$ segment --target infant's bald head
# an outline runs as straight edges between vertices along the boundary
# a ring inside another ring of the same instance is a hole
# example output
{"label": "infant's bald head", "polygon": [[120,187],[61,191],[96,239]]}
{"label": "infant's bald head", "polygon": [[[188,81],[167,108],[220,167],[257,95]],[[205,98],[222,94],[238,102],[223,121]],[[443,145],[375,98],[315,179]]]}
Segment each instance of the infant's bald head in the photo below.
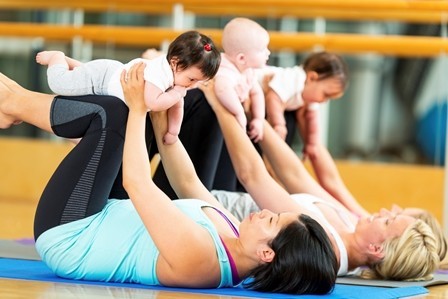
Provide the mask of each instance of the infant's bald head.
{"label": "infant's bald head", "polygon": [[268,32],[260,25],[254,21],[246,18],[234,18],[226,24],[223,31],[222,44],[224,51],[227,55],[232,56],[236,55],[240,53],[245,53],[250,49],[259,47],[260,43],[262,46],[269,37]]}

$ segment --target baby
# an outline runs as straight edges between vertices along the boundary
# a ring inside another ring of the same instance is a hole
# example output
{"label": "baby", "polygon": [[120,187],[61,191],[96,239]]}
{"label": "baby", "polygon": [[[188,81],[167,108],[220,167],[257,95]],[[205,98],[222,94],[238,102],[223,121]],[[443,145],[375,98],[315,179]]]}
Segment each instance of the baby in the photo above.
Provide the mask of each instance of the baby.
{"label": "baby", "polygon": [[221,64],[215,78],[215,92],[219,100],[223,105],[227,109],[235,116],[242,127],[246,129],[247,121],[243,104],[251,115],[251,119],[248,130],[249,137],[256,143],[263,138],[263,124],[265,116],[265,102],[262,88],[258,82],[254,72],[254,68],[261,68],[265,66],[270,54],[268,48],[269,40],[269,36],[267,31],[257,23],[249,19],[243,18],[234,18],[224,28],[222,38],[222,44],[224,52],[222,54]]}
{"label": "baby", "polygon": [[[213,78],[217,72],[221,61],[220,53],[210,38],[196,31],[187,31],[176,38],[170,45],[166,55],[161,55],[150,60],[144,60],[146,65],[144,74],[145,84],[145,103],[149,111],[159,111],[168,110],[168,117],[169,121],[168,130],[163,139],[166,144],[171,144],[177,141],[183,117],[183,101],[187,88],[194,86],[197,82]],[[118,61],[107,59],[100,59],[83,63],[66,56],[62,51],[44,51],[37,54],[36,61],[42,65],[48,65],[47,76],[50,89],[57,94],[71,96],[92,94],[116,96],[124,100],[120,82],[120,76],[124,68],[128,69],[134,64],[142,60],[141,58],[134,59],[125,65]]]}
{"label": "baby", "polygon": [[318,52],[310,55],[306,58],[302,65],[286,68],[269,66],[257,71],[257,76],[259,81],[263,88],[266,101],[266,106],[267,120],[284,140],[288,133],[286,124],[286,120],[284,115],[285,111],[295,111],[296,123],[304,140],[304,157],[313,157],[315,154],[315,147],[319,140],[319,104],[327,101],[331,99],[336,99],[342,96],[346,87],[348,80],[348,69],[346,64],[340,56],[326,52]]}

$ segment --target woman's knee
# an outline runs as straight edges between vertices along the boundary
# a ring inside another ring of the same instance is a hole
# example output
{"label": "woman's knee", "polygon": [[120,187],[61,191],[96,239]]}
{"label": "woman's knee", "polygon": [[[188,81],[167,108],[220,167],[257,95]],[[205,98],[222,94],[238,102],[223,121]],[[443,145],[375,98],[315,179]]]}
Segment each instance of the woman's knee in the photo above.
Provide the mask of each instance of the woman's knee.
{"label": "woman's knee", "polygon": [[96,113],[100,117],[102,121],[102,125],[104,129],[119,131],[124,129],[126,125],[129,110],[125,103],[117,97],[111,96],[105,96],[91,95],[85,97],[85,100],[94,104],[98,105],[99,108]]}
{"label": "woman's knee", "polygon": [[101,96],[89,95],[87,96],[67,96],[57,96],[53,103],[51,117],[53,131],[59,136],[73,138],[83,137],[88,131],[97,130],[104,130],[117,131],[120,135],[124,135],[127,119],[128,109],[124,102],[115,97],[109,96]]}
{"label": "woman's knee", "polygon": [[113,97],[108,97],[104,102],[103,106],[102,106],[105,111],[106,115],[106,127],[113,130],[121,130],[125,128],[127,121],[129,109],[123,101],[117,98]]}

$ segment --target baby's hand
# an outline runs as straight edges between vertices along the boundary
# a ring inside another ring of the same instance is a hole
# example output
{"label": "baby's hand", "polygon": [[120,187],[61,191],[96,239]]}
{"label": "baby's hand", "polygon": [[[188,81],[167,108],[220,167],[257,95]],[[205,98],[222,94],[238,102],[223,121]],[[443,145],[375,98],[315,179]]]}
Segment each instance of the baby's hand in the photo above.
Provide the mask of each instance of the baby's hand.
{"label": "baby's hand", "polygon": [[306,159],[310,159],[312,160],[316,158],[317,152],[317,146],[314,144],[306,144],[303,150],[303,155],[302,160],[305,161]]}
{"label": "baby's hand", "polygon": [[255,118],[257,119],[253,119],[250,121],[248,135],[252,141],[253,140],[256,143],[263,139],[263,125],[264,121],[261,119]]}
{"label": "baby's hand", "polygon": [[178,85],[175,85],[173,88],[173,90],[177,91],[182,99],[183,98],[184,98],[186,94],[187,90],[186,88]]}
{"label": "baby's hand", "polygon": [[169,145],[173,144],[178,140],[178,136],[170,133],[171,132],[167,132],[164,136],[163,139],[163,143],[167,145]]}

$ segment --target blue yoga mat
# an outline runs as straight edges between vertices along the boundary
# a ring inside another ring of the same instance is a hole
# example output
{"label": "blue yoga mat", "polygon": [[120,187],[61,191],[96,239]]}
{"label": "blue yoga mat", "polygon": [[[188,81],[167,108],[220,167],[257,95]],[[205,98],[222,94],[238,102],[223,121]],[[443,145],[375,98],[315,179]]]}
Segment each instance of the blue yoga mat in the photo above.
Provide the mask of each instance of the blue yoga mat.
{"label": "blue yoga mat", "polygon": [[378,299],[399,298],[409,296],[413,296],[428,293],[427,289],[423,287],[409,287],[391,288],[371,287],[351,285],[341,285],[337,284],[333,293],[323,296],[315,295],[294,295],[282,294],[264,293],[248,290],[240,287],[215,289],[200,289],[174,288],[125,283],[97,282],[65,279],[58,277],[41,261],[28,260],[5,258],[0,258],[0,277],[4,278],[30,280],[50,282],[83,284],[105,286],[109,286],[133,288],[190,293],[207,294],[233,296],[261,298],[298,298],[302,299],[311,298],[317,299],[330,298],[334,299],[338,298],[351,299]]}

